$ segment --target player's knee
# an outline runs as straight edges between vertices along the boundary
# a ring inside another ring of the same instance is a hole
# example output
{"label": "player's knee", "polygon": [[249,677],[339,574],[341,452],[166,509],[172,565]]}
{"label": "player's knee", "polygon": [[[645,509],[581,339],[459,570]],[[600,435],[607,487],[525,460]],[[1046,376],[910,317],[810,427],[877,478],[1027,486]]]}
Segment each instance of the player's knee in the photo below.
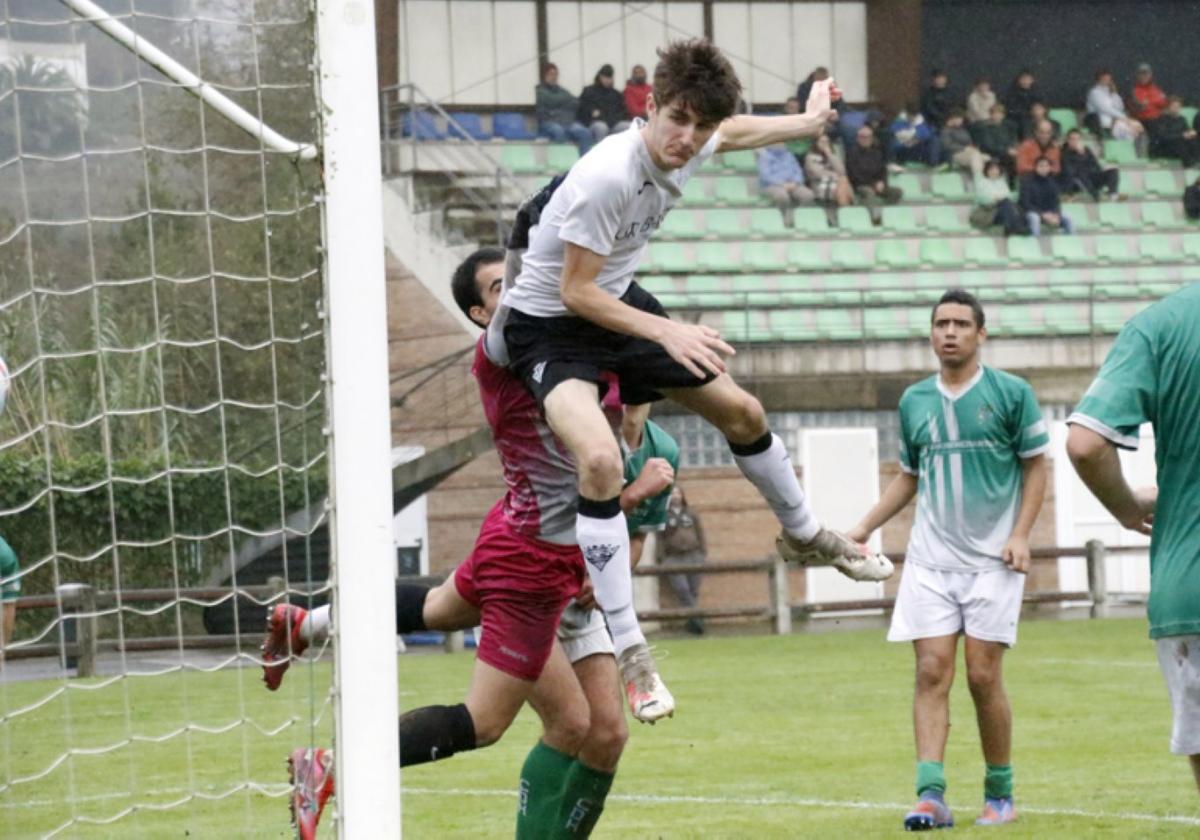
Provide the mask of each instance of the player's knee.
{"label": "player's knee", "polygon": [[577,461],[582,479],[588,485],[599,487],[615,487],[619,490],[623,475],[623,467],[620,452],[615,443],[615,438],[611,443],[607,441],[601,446],[597,446],[584,452]]}
{"label": "player's knee", "polygon": [[615,768],[622,754],[629,736],[629,730],[623,715],[619,718],[611,720],[596,720],[589,731],[585,745],[585,752],[597,763],[606,768]]}
{"label": "player's knee", "polygon": [[918,690],[925,691],[948,691],[953,678],[953,660],[938,656],[924,656],[917,659],[916,674],[916,682]]}
{"label": "player's knee", "polygon": [[474,721],[476,748],[481,748],[489,746],[499,741],[511,723],[511,719],[507,719],[502,716],[484,713],[480,714],[473,711],[472,717]]}
{"label": "player's knee", "polygon": [[1001,675],[999,669],[989,665],[982,666],[968,664],[967,671],[968,686],[973,696],[978,697],[989,697],[1001,686]]}
{"label": "player's knee", "polygon": [[761,437],[767,430],[767,425],[765,412],[759,400],[745,392],[740,392],[737,397],[730,402],[726,415],[726,424],[723,430],[725,436],[731,440],[748,443]]}
{"label": "player's knee", "polygon": [[546,740],[561,751],[570,754],[576,754],[582,747],[588,737],[590,722],[587,708],[586,704],[572,704],[561,710],[545,721]]}

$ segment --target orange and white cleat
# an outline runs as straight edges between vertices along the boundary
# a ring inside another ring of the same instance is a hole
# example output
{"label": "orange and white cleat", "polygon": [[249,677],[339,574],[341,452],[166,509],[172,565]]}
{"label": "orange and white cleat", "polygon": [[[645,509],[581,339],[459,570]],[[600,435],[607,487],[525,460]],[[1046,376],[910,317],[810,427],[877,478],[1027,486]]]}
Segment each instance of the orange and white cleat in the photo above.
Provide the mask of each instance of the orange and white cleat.
{"label": "orange and white cleat", "polygon": [[868,546],[853,541],[839,532],[822,528],[812,540],[806,543],[798,540],[786,532],[781,532],[776,541],[776,549],[783,560],[805,566],[833,566],[849,578],[859,581],[883,581],[894,575],[894,565],[884,554],[873,552]]}
{"label": "orange and white cleat", "polygon": [[289,781],[293,786],[290,804],[292,825],[296,827],[298,840],[315,840],[317,827],[327,801],[334,792],[333,750],[297,748],[288,758]]}
{"label": "orange and white cleat", "polygon": [[309,613],[303,608],[295,605],[282,603],[274,606],[268,614],[266,634],[263,642],[260,647],[263,663],[263,680],[269,690],[275,691],[281,683],[284,675],[291,663],[291,656],[302,654],[309,644],[300,634],[300,627]]}
{"label": "orange and white cleat", "polygon": [[641,722],[653,724],[662,718],[674,716],[675,701],[658,674],[654,659],[647,645],[638,644],[622,652],[617,659],[630,710],[634,717]]}
{"label": "orange and white cleat", "polygon": [[986,798],[982,813],[975,821],[976,825],[999,825],[1016,821],[1017,817],[1013,797],[1002,797],[1000,798]]}

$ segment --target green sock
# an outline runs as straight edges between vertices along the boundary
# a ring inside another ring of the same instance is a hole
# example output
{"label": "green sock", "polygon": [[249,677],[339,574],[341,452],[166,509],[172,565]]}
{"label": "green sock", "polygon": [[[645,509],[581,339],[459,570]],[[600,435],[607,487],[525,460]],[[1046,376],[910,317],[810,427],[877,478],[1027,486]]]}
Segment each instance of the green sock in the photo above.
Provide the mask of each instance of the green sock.
{"label": "green sock", "polygon": [[614,778],[614,774],[593,769],[576,760],[572,765],[564,782],[564,789],[556,821],[556,833],[552,836],[566,838],[589,837],[599,819]]}
{"label": "green sock", "polygon": [[984,786],[985,797],[994,799],[999,798],[1011,798],[1013,789],[1013,772],[1011,764],[1005,765],[997,765],[987,764]]}
{"label": "green sock", "polygon": [[539,741],[529,753],[521,770],[516,835],[517,840],[541,840],[552,836],[567,774],[574,763],[573,758]]}
{"label": "green sock", "polygon": [[944,794],[946,787],[943,761],[918,761],[916,787],[918,797],[929,790],[933,790]]}

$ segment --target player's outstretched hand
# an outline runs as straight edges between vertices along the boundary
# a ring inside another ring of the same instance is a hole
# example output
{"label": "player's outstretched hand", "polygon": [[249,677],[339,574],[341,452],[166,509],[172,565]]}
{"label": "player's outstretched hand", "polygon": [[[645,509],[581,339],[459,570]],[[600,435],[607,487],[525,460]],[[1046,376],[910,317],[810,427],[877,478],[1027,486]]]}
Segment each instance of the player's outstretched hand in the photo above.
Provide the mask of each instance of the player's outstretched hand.
{"label": "player's outstretched hand", "polygon": [[832,104],[841,99],[841,93],[832,78],[823,80],[813,82],[805,107],[805,114],[815,114],[831,121],[837,117],[837,113]]}
{"label": "player's outstretched hand", "polygon": [[1144,487],[1134,490],[1134,497],[1138,507],[1135,512],[1121,520],[1121,526],[1148,536],[1152,534],[1152,530],[1156,508],[1158,487]]}
{"label": "player's outstretched hand", "polygon": [[1002,554],[1003,561],[1008,568],[1016,572],[1024,573],[1028,571],[1030,563],[1030,551],[1027,539],[1023,537],[1013,536],[1005,544]]}
{"label": "player's outstretched hand", "polygon": [[735,355],[735,350],[721,338],[718,331],[706,325],[689,324],[667,321],[662,336],[658,342],[674,360],[678,362],[699,378],[705,377],[706,371],[715,377],[726,372],[724,357]]}
{"label": "player's outstretched hand", "polygon": [[653,498],[667,489],[673,484],[675,476],[674,470],[665,458],[654,457],[647,460],[638,476],[632,484],[637,497],[642,500]]}

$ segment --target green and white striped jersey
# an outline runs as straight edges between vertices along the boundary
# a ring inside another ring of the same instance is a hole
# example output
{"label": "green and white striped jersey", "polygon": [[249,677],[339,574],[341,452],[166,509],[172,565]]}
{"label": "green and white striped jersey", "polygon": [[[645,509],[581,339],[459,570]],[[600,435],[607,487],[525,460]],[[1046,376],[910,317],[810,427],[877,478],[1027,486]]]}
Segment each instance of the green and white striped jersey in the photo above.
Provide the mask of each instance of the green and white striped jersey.
{"label": "green and white striped jersey", "polygon": [[974,378],[957,394],[950,393],[937,374],[907,388],[900,401],[900,465],[907,472],[918,477],[918,506],[905,560],[927,567],[955,571],[978,571],[1003,568],[1002,552],[1016,522],[1022,491],[1022,460],[1047,452],[1051,441],[1033,390],[1024,379],[982,365]]}

